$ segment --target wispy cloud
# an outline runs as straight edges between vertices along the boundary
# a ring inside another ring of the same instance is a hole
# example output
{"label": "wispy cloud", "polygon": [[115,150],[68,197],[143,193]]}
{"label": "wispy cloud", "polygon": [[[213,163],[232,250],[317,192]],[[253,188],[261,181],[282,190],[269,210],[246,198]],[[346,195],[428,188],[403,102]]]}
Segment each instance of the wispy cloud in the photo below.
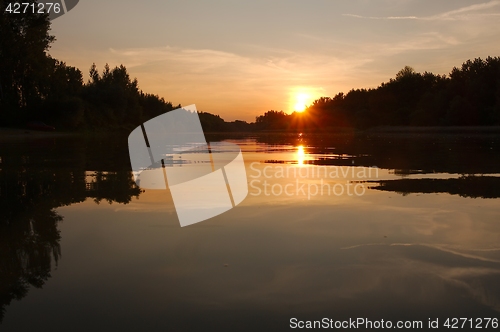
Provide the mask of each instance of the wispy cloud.
{"label": "wispy cloud", "polygon": [[424,19],[419,17],[413,16],[395,16],[381,17],[369,16],[365,16],[353,14],[342,14],[342,16],[357,18],[362,19],[384,20],[413,20]]}
{"label": "wispy cloud", "polygon": [[[373,246],[386,247],[426,247],[438,250],[444,252],[448,253],[465,258],[485,262],[500,263],[500,260],[492,259],[473,254],[462,252],[452,248],[448,245],[440,244],[414,243],[389,243],[391,244],[383,243],[370,243],[366,244],[363,244],[346,247],[341,248],[341,250],[347,250]],[[467,251],[486,252],[493,250],[477,249],[462,249]],[[499,249],[495,249],[492,251],[496,251]],[[500,273],[500,269],[498,272]]]}
{"label": "wispy cloud", "polygon": [[[258,55],[253,56],[208,49],[192,49],[167,46],[163,47],[120,49],[109,49],[102,58],[111,59],[110,63],[125,63],[132,74],[141,78],[139,82],[142,88],[143,77],[147,77],[148,83],[146,90],[167,96],[177,96],[181,103],[196,103],[202,111],[214,112],[230,120],[232,117],[219,109],[230,109],[231,105],[238,105],[240,115],[246,112],[254,114],[272,109],[290,110],[289,93],[305,86],[314,97],[326,96],[325,88],[330,91],[344,89],[341,87],[333,88],[337,84],[342,84],[362,66],[371,61],[370,57],[361,54],[357,56],[341,57],[310,52],[261,52],[274,55]],[[253,117],[242,115],[247,119]],[[210,109],[206,105],[213,105]]]}
{"label": "wispy cloud", "polygon": [[468,6],[442,13],[437,15],[425,16],[388,16],[384,17],[374,16],[365,16],[353,14],[342,14],[343,16],[357,18],[361,19],[384,20],[421,20],[428,21],[451,20],[466,20],[490,16],[500,16],[500,13],[495,13],[487,12],[479,13],[477,12],[488,10],[500,6],[500,1],[494,0],[486,3],[476,4]]}
{"label": "wispy cloud", "polygon": [[480,4],[476,4],[469,6],[464,7],[444,13],[440,15],[437,16],[439,17],[452,17],[458,15],[456,14],[460,14],[474,12],[492,8],[500,5],[500,1],[496,0]]}

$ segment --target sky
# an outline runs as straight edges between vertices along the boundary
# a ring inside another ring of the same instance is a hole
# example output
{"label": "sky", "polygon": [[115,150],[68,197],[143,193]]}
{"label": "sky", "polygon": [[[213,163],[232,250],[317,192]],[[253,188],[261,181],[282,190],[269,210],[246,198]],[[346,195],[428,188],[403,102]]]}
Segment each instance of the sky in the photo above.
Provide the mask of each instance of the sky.
{"label": "sky", "polygon": [[452,68],[477,57],[500,56],[500,1],[428,0],[253,0],[249,1],[233,0],[196,1],[134,0],[81,0],[75,8],[52,22],[52,33],[57,39],[48,53],[54,57],[80,69],[86,82],[90,66],[95,63],[101,71],[107,62],[112,67],[122,64],[126,66],[132,78],[138,78],[140,90],[158,95],[175,104],[189,105],[196,104],[198,110],[219,115],[227,121],[242,120],[253,122],[257,116],[271,110],[281,110],[290,114],[297,103],[311,104],[314,100],[322,96],[332,97],[341,91],[345,93],[354,88],[374,88],[391,78],[406,65],[412,66],[418,73],[428,71],[437,74],[449,74]]}

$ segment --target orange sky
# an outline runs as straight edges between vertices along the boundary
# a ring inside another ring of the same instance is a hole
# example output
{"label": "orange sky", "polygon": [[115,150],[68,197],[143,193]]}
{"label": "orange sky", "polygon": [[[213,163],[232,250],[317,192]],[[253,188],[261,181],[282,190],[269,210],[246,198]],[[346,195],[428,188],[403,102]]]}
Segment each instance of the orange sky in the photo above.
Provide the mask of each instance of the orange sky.
{"label": "orange sky", "polygon": [[90,66],[94,61],[101,70],[106,62],[112,66],[124,64],[145,92],[158,94],[175,104],[196,104],[198,110],[218,114],[227,121],[239,119],[249,121],[271,109],[292,112],[298,103],[308,104],[322,96],[333,96],[339,92],[347,92],[352,88],[364,88],[375,87],[394,76],[406,64],[421,72],[431,71],[437,74],[448,74],[452,68],[470,58],[500,55],[500,31],[497,27],[500,11],[500,1],[467,1],[439,2],[424,0],[339,1],[319,0],[313,3],[299,0],[267,1],[220,0],[211,2],[183,1],[150,1],[138,2],[129,0],[100,2],[96,0],[86,0],[79,3],[72,11],[53,21],[52,32],[57,39],[50,51],[51,55],[81,69],[87,81]]}

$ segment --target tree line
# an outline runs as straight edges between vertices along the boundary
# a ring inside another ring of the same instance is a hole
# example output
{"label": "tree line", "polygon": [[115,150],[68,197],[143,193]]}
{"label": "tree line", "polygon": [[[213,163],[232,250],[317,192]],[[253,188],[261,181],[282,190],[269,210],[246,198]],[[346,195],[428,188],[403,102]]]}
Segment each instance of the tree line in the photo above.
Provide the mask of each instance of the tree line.
{"label": "tree line", "polygon": [[[157,95],[146,93],[139,89],[137,80],[131,78],[125,66],[110,67],[106,64],[101,72],[94,63],[89,70],[90,79],[85,83],[80,70],[50,56],[48,52],[56,37],[49,34],[50,24],[47,15],[28,13],[21,15],[9,15],[4,13],[9,1],[0,1],[0,34],[0,126],[21,126],[30,121],[41,121],[70,130],[77,129],[120,129],[129,130],[149,119],[179,107]],[[489,57],[465,61],[460,68],[455,67],[449,75],[436,75],[429,72],[419,73],[407,66],[398,72],[394,78],[374,89],[353,89],[345,94],[341,92],[332,97],[321,97],[308,106],[305,112],[288,114],[282,111],[271,110],[256,118],[254,124],[243,121],[226,122],[220,116],[203,112],[199,114],[204,130],[209,132],[284,130],[313,130],[337,127],[350,127],[364,129],[376,126],[477,126],[500,125],[500,57]]]}
{"label": "tree line", "polygon": [[[134,127],[148,119],[181,106],[167,101],[157,95],[146,93],[140,90],[136,79],[131,79],[124,65],[111,68],[106,64],[101,73],[94,63],[90,68],[89,73],[90,79],[85,84],[80,70],[50,56],[48,52],[56,37],[49,34],[50,22],[47,15],[30,13],[19,15],[6,14],[5,9],[10,2],[1,0],[0,5],[0,73],[0,126],[21,126],[30,121],[41,121],[68,129],[81,128],[93,128],[117,129]],[[36,1],[28,0],[29,4]]]}
{"label": "tree line", "polygon": [[271,110],[256,118],[256,128],[265,130],[318,129],[329,127],[351,127],[363,129],[378,126],[489,126],[500,125],[500,57],[489,57],[484,60],[480,58],[466,61],[460,68],[454,67],[449,75],[436,75],[430,72],[418,73],[408,65],[398,72],[394,78],[373,89],[352,89],[347,94],[339,93],[333,97],[322,97],[316,100],[302,113],[293,113],[289,115],[282,111]]}

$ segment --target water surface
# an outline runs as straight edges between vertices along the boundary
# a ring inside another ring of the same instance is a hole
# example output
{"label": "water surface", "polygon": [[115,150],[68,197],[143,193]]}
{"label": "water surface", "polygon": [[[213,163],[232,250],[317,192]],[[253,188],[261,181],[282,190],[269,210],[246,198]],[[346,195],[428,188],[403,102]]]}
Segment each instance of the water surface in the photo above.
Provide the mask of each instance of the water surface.
{"label": "water surface", "polygon": [[313,320],[326,317],[337,320],[362,317],[377,320],[422,320],[451,317],[500,318],[500,237],[499,210],[500,136],[496,134],[387,134],[355,135],[343,133],[334,135],[290,134],[229,137],[213,136],[209,140],[227,140],[237,143],[244,153],[250,193],[242,204],[226,213],[192,226],[180,228],[170,192],[158,190],[144,190],[135,186],[130,170],[126,138],[55,138],[24,140],[5,140],[0,143],[0,252],[2,329],[9,331],[61,331],[120,330],[124,331],[289,330],[290,319]]}

